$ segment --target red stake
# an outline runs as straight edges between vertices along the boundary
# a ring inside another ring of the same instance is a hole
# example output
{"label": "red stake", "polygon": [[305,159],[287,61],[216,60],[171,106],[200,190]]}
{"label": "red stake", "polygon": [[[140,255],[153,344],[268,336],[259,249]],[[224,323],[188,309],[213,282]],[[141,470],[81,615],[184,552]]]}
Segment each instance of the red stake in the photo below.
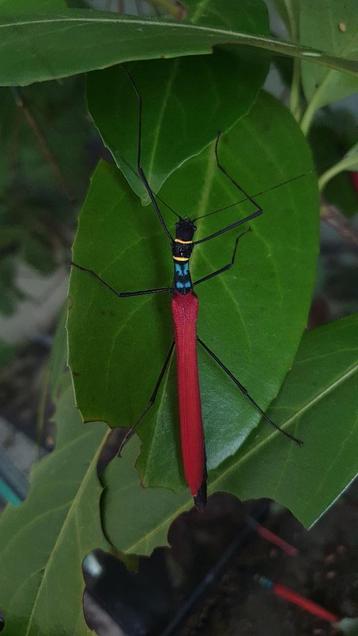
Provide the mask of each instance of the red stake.
{"label": "red stake", "polygon": [[304,610],[312,614],[321,619],[329,622],[334,623],[338,622],[339,618],[335,615],[316,603],[298,594],[291,589],[283,585],[279,584],[273,584],[273,590],[276,595],[300,607]]}
{"label": "red stake", "polygon": [[264,576],[257,575],[253,578],[264,588],[270,590],[277,596],[287,601],[296,605],[305,611],[321,619],[331,623],[336,623],[340,620],[339,617],[311,600],[297,593],[293,590],[279,583],[275,583]]}
{"label": "red stake", "polygon": [[197,356],[197,345],[196,326],[199,304],[197,296],[191,291],[185,294],[174,293],[171,304],[174,325],[177,373],[179,419],[182,459],[185,479],[195,500],[196,505],[200,508],[206,504],[206,478],[205,451],[202,418]]}
{"label": "red stake", "polygon": [[280,537],[254,520],[253,524],[250,518],[250,524],[253,525],[257,533],[262,538],[267,541],[281,549],[285,553],[290,556],[297,556],[298,552],[297,548],[291,545]]}

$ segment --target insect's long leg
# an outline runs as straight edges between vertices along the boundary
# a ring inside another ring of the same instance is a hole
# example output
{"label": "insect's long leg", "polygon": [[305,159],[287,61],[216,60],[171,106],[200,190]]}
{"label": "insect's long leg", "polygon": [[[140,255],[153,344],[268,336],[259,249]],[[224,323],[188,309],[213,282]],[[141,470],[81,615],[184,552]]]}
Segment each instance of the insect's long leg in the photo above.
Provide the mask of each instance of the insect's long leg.
{"label": "insect's long leg", "polygon": [[257,210],[263,213],[263,209],[251,195],[246,191],[242,187],[228,172],[225,167],[221,163],[219,157],[219,143],[221,135],[221,132],[219,132],[216,139],[215,148],[215,154],[217,166],[220,171],[224,174],[237,189],[254,205]]}
{"label": "insect's long leg", "polygon": [[142,182],[148,194],[154,209],[165,232],[171,243],[173,242],[173,238],[167,226],[156,199],[147,179],[141,164],[141,154],[142,150],[141,146],[142,130],[142,98],[132,77],[126,68],[125,69],[132,84],[136,95],[138,106],[138,127],[137,150],[137,169],[138,175]]}
{"label": "insect's long leg", "polygon": [[232,256],[231,261],[222,267],[212,273],[208,274],[194,282],[194,286],[195,286],[227,271],[233,267],[235,263],[237,249],[239,240],[252,229],[248,228],[245,232],[241,233],[235,240],[234,248]]}
{"label": "insect's long leg", "polygon": [[271,420],[251,396],[247,390],[239,381],[233,374],[223,363],[213,351],[202,341],[200,337],[197,337],[198,341],[205,350],[215,361],[220,367],[228,376],[235,384],[241,392],[260,413],[265,420],[269,424],[300,446],[303,444],[303,441],[295,437],[280,427]]}
{"label": "insect's long leg", "polygon": [[118,455],[120,455],[126,443],[141,423],[155,402],[161,383],[169,363],[174,347],[174,343],[173,341],[164,362],[152,393],[145,408],[137,420],[129,429],[125,435],[121,443],[118,451]]}
{"label": "insect's long leg", "polygon": [[138,296],[149,294],[163,293],[171,291],[171,288],[167,287],[163,288],[156,288],[144,290],[132,291],[125,291],[121,292],[117,290],[92,269],[84,267],[74,262],[71,262],[71,265],[82,271],[87,273],[91,275],[99,281],[103,285],[119,298]]}
{"label": "insect's long leg", "polygon": [[202,243],[217,237],[259,216],[264,213],[262,207],[256,202],[254,198],[247,193],[239,184],[227,171],[220,161],[218,149],[221,133],[218,133],[215,145],[215,154],[217,166],[218,168],[226,177],[249,201],[255,205],[256,210],[245,217],[201,239],[194,241],[194,245]]}

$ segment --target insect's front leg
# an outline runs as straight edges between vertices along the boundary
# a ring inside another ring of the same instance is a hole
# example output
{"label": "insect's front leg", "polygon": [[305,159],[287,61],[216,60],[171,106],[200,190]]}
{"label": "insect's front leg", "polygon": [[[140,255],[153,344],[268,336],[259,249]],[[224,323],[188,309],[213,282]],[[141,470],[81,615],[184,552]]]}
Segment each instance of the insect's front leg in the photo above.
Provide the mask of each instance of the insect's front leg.
{"label": "insect's front leg", "polygon": [[92,269],[82,266],[74,262],[71,262],[71,265],[76,268],[91,275],[114,294],[120,298],[137,296],[153,294],[160,293],[167,293],[172,291],[171,287],[152,288],[152,289],[132,291],[119,291],[117,290]]}
{"label": "insect's front leg", "polygon": [[227,271],[233,267],[235,263],[237,249],[239,240],[252,229],[248,228],[249,229],[242,233],[235,240],[233,252],[232,256],[231,261],[217,270],[201,278],[194,282],[194,286],[198,285],[198,284],[208,280],[217,276]]}

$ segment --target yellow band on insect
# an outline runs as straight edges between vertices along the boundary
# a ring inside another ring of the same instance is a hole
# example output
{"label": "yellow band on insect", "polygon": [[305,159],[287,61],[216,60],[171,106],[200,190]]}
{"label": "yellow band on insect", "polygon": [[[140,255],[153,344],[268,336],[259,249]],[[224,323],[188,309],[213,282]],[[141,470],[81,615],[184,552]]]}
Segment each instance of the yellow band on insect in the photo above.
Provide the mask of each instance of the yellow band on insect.
{"label": "yellow band on insect", "polygon": [[192,244],[193,242],[194,241],[190,240],[187,241],[176,238],[173,240],[177,243],[184,244],[182,245]]}
{"label": "yellow band on insect", "polygon": [[185,257],[179,257],[173,256],[173,260],[181,262],[185,262],[189,261],[189,258]]}

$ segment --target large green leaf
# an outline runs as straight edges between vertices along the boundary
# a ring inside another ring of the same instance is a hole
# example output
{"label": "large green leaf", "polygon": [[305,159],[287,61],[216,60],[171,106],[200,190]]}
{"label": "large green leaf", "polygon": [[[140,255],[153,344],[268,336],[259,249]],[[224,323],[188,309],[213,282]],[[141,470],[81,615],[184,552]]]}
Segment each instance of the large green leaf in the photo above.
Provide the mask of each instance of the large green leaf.
{"label": "large green leaf", "polygon": [[[258,198],[266,213],[251,224],[253,231],[241,240],[236,268],[198,287],[201,306],[199,333],[247,387],[264,409],[276,395],[284,377],[291,365],[305,324],[314,281],[318,243],[318,196],[309,149],[303,136],[289,112],[271,97],[262,93],[253,109],[223,137],[220,149],[222,161],[252,194],[272,189]],[[87,273],[74,269],[71,278],[68,328],[71,366],[74,379],[77,403],[85,420],[104,420],[112,426],[127,426],[133,423],[144,408],[155,384],[172,338],[169,298],[165,295],[119,299]],[[95,173],[80,219],[74,250],[74,261],[80,265],[90,267],[120,291],[166,286],[171,283],[172,267],[169,245],[152,208],[142,207],[114,169],[102,163]],[[173,174],[166,183],[160,195],[184,215],[196,217],[230,204],[229,209],[197,220],[199,236],[207,234],[252,211],[252,205],[231,206],[243,197],[216,168],[212,145]],[[200,372],[209,469],[213,468],[236,451],[259,420],[259,416],[217,366],[200,351]],[[140,465],[144,482],[178,487],[181,482],[179,462],[172,462],[177,454],[177,426],[174,369],[171,363],[155,406],[140,432],[145,443]],[[192,260],[194,281],[230,261],[237,231],[195,248]],[[300,177],[281,187],[275,187],[294,177]]]}
{"label": "large green leaf", "polygon": [[28,499],[16,510],[9,506],[2,515],[0,525],[0,588],[1,608],[5,617],[5,629],[3,633],[7,636],[45,636],[54,635],[83,636],[91,633],[84,620],[82,609],[82,599],[84,588],[81,567],[82,560],[93,548],[100,547],[107,549],[108,545],[103,536],[99,513],[99,500],[102,490],[97,478],[96,468],[99,449],[108,429],[104,424],[90,427],[84,426],[73,404],[73,389],[69,387],[63,394],[58,404],[56,415],[58,438],[56,450],[48,457],[38,463],[32,473],[31,488]]}
{"label": "large green leaf", "polygon": [[[173,60],[154,60],[135,63],[126,67],[134,78],[143,101],[142,162],[147,177],[154,191],[158,191],[169,174],[188,157],[198,153],[216,137],[218,130],[224,131],[249,110],[268,72],[269,60],[252,49],[248,51],[241,49],[240,54],[221,50],[216,50],[212,56],[191,56]],[[133,87],[122,65],[90,74],[88,82],[88,98],[90,111],[105,143],[111,151],[117,163],[136,192],[142,196],[144,189],[135,172],[136,165],[138,124],[138,105]],[[230,23],[232,28],[250,33],[269,33],[266,6],[259,0],[243,0],[240,4],[215,0],[199,3],[192,0],[191,21],[195,24],[205,23],[209,19],[220,27]]]}
{"label": "large green leaf", "polygon": [[[138,438],[133,438],[127,445],[120,459],[115,458],[106,469],[103,479],[105,488],[103,498],[103,523],[105,531],[112,544],[121,552],[125,554],[150,555],[155,548],[168,543],[167,536],[169,526],[179,514],[192,507],[192,500],[187,491],[176,493],[164,488],[143,488],[134,465],[138,456],[139,448]],[[122,522],[125,514],[125,523]]]}
{"label": "large green leaf", "polygon": [[[335,56],[357,58],[358,52],[358,16],[356,0],[314,0],[301,0],[300,9],[300,43],[309,46],[313,45],[319,47],[323,46],[326,51]],[[307,130],[311,122],[314,113],[318,108],[342,98],[356,93],[358,89],[358,78],[348,74],[340,73],[332,69],[325,69],[320,66],[303,63],[302,68],[302,79],[305,95],[308,102],[308,108],[302,121],[303,129]]]}
{"label": "large green leaf", "polygon": [[236,44],[252,46],[279,54],[295,56],[333,68],[358,73],[358,62],[344,57],[333,57],[315,49],[300,47],[294,44],[258,35],[243,33],[233,30],[229,24],[223,28],[209,25],[194,25],[187,22],[169,21],[150,18],[136,18],[91,10],[70,9],[57,13],[50,11],[23,16],[15,15],[0,18],[0,85],[20,85],[67,76],[112,65],[123,61],[211,53],[213,46],[221,44]]}
{"label": "large green leaf", "polygon": [[[358,439],[357,409],[358,405],[358,314],[319,328],[304,335],[292,371],[288,374],[280,394],[270,413],[286,430],[303,437],[305,444],[299,449],[278,433],[264,428],[243,447],[233,458],[209,476],[209,493],[228,490],[241,499],[269,497],[286,506],[308,527],[318,519],[350,483],[358,471],[357,445]],[[150,554],[154,548],[167,542],[167,532],[174,518],[190,506],[190,498],[161,489],[144,489],[129,467],[138,452],[138,443],[134,440],[129,443],[121,461],[113,461],[106,470],[105,481],[107,488],[105,492],[104,523],[107,535],[118,549],[127,552]],[[126,526],[120,522],[123,509],[126,509]]]}
{"label": "large green leaf", "polygon": [[0,0],[0,12],[7,15],[18,13],[24,14],[25,12],[34,13],[37,11],[43,11],[49,9],[55,11],[68,8],[65,0]]}

